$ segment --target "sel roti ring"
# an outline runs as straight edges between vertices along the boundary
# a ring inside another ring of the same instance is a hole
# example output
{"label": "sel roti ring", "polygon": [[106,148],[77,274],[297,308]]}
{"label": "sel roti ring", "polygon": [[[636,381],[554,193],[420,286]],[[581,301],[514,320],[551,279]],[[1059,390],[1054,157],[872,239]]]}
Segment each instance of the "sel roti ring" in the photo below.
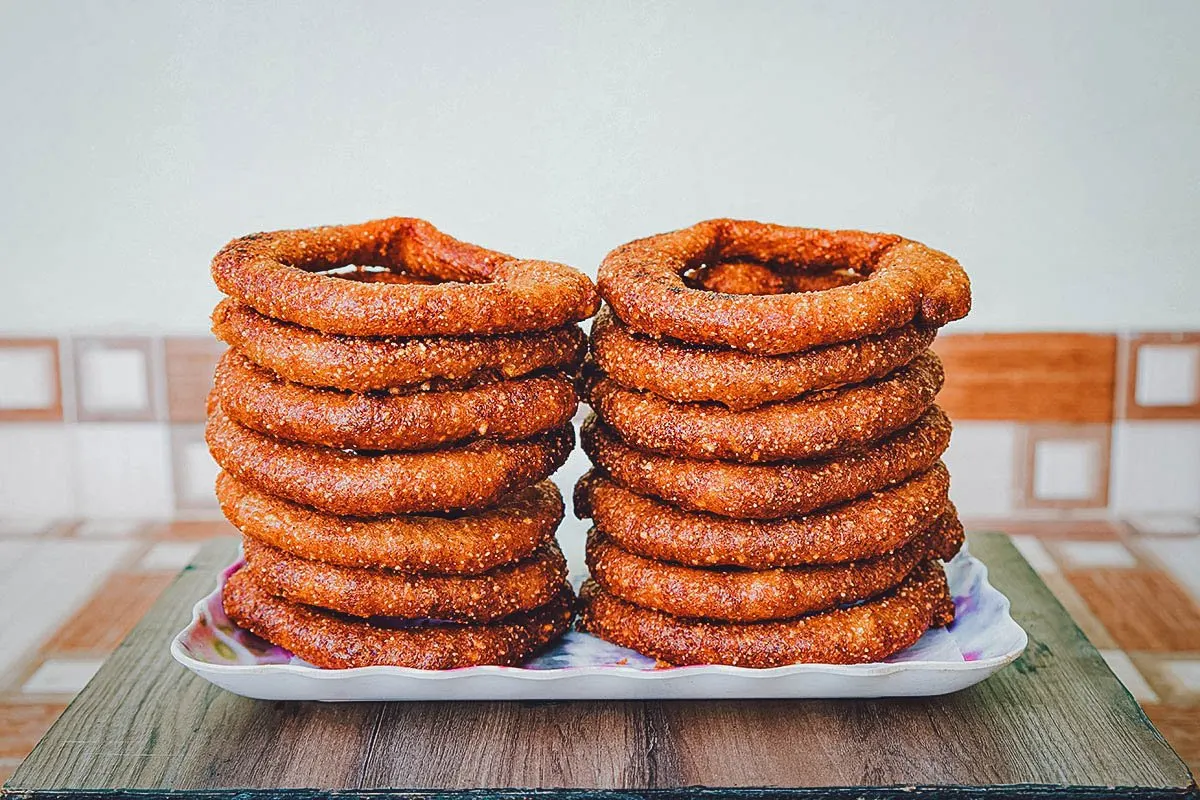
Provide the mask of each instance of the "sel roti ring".
{"label": "sel roti ring", "polygon": [[560,376],[539,375],[435,392],[414,392],[406,395],[353,393],[317,389],[283,380],[232,350],[226,352],[216,367],[214,394],[225,414],[243,426],[283,439],[342,449],[385,450],[423,450],[483,438],[507,441],[525,439],[568,424],[577,409],[577,402],[572,382]]}
{"label": "sel roti ring", "polygon": [[[451,238],[423,220],[398,217],[357,224],[254,234],[230,241],[212,260],[212,276],[219,290],[267,315],[328,333],[358,336],[457,336],[546,330],[588,318],[595,312],[599,302],[591,281],[579,271],[553,262],[520,260]],[[380,267],[417,280],[401,282],[386,280],[348,280],[318,273],[350,267]]]}
{"label": "sel roti ring", "polygon": [[[654,338],[667,337],[695,344],[727,347],[752,353],[784,354],[875,335],[912,323],[937,327],[965,316],[970,308],[970,282],[960,265],[950,256],[899,236],[852,231],[830,231],[717,218],[692,227],[631,242],[612,251],[600,265],[597,282],[601,296],[631,329]],[[846,282],[820,291],[767,294],[720,293],[688,284],[687,274],[727,262],[747,262],[785,274],[846,274]]]}

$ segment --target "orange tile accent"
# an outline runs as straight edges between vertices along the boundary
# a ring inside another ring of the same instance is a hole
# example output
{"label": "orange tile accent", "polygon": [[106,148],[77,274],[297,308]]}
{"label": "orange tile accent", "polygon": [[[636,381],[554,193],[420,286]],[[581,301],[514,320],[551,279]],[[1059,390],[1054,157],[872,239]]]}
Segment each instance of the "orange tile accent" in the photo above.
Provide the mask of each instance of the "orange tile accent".
{"label": "orange tile accent", "polygon": [[1186,707],[1169,705],[1147,704],[1142,708],[1154,724],[1189,767],[1193,773],[1200,773],[1200,710],[1195,707]]}
{"label": "orange tile accent", "polygon": [[220,520],[178,520],[167,523],[156,524],[150,528],[148,534],[152,539],[161,540],[192,541],[206,539],[221,536],[229,536],[240,535],[236,528],[221,518]]}
{"label": "orange tile accent", "polygon": [[1101,569],[1072,571],[1065,573],[1069,580],[1122,649],[1158,652],[1193,651],[1200,640],[1200,612],[1187,594],[1167,575],[1159,570],[1136,568],[1132,569]]}
{"label": "orange tile accent", "polygon": [[1067,611],[1075,623],[1083,632],[1090,642],[1098,649],[1112,650],[1119,649],[1111,635],[1097,617],[1092,612],[1077,591],[1061,573],[1048,573],[1039,576]]}
{"label": "orange tile accent", "polygon": [[227,347],[212,336],[178,337],[165,338],[165,365],[166,373],[168,416],[171,422],[203,423],[206,419],[205,400],[212,386],[213,374],[217,361]]}
{"label": "orange tile accent", "polygon": [[175,576],[158,573],[138,573],[118,572],[110,576],[84,607],[60,628],[44,647],[44,651],[59,654],[108,653],[118,645],[150,608],[161,593],[173,580]]}
{"label": "orange tile accent", "polygon": [[[1056,424],[1040,424],[1027,426],[1018,440],[1018,457],[1015,464],[1017,493],[1015,500],[1017,508],[1065,510],[1074,509],[1102,509],[1108,506],[1112,429],[1110,424],[1090,424],[1078,425]],[[1095,442],[1098,454],[1091,478],[1092,491],[1089,497],[1080,499],[1040,499],[1035,492],[1036,449],[1039,442],[1046,440],[1070,440]]]}
{"label": "orange tile accent", "polygon": [[0,759],[23,759],[32,749],[66,707],[66,703],[28,703],[13,702],[0,704]]}
{"label": "orange tile accent", "polygon": [[945,364],[947,380],[937,401],[954,420],[1004,420],[1038,422],[1110,422],[1113,418],[1117,338],[1109,334],[1053,333],[989,333],[981,334],[950,334],[939,337],[933,347]]}
{"label": "orange tile accent", "polygon": [[11,778],[20,762],[18,759],[12,759],[8,760],[0,760],[0,787]]}
{"label": "orange tile accent", "polygon": [[[1124,376],[1123,399],[1123,417],[1131,419],[1200,419],[1200,400],[1190,406],[1141,406],[1137,404],[1136,392],[1139,351],[1142,345],[1151,344],[1193,345],[1200,346],[1200,331],[1168,333],[1164,332],[1135,334],[1125,344],[1128,365]],[[1200,391],[1196,394],[1200,398]]]}
{"label": "orange tile accent", "polygon": [[31,421],[62,421],[64,417],[61,374],[62,362],[58,339],[51,338],[0,338],[0,348],[45,348],[51,352],[53,369],[52,374],[54,383],[52,404],[44,407],[25,409],[0,409],[0,421],[10,422]]}

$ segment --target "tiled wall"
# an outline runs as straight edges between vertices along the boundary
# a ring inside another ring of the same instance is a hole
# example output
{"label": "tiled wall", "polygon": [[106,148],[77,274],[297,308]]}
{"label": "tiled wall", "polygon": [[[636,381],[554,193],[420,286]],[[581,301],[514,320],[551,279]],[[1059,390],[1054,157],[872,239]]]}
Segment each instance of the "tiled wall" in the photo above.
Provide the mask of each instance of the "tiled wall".
{"label": "tiled wall", "polygon": [[224,346],[210,337],[81,336],[53,338],[0,338],[0,516],[11,519],[89,518],[96,519],[207,517],[217,514],[211,488],[216,469],[203,443],[204,403],[215,363]]}
{"label": "tiled wall", "polygon": [[948,460],[953,476],[952,494],[964,515],[969,517],[1132,516],[1170,527],[1172,515],[1200,512],[1200,333],[1141,333],[1124,335],[1051,333],[1047,334],[947,334],[934,344],[946,365],[947,385],[939,399],[956,423]]}
{"label": "tiled wall", "polygon": [[[1170,526],[1170,515],[1200,512],[1200,333],[1147,333],[1129,334],[1024,333],[1018,334],[944,334],[934,346],[946,363],[948,380],[939,400],[956,422],[955,436],[947,460],[954,476],[952,493],[963,515],[970,518],[1135,515]],[[221,345],[209,337],[80,336],[55,338],[0,338],[0,516],[7,518],[130,518],[207,517],[217,513],[211,489],[215,468],[203,443],[204,401]]]}

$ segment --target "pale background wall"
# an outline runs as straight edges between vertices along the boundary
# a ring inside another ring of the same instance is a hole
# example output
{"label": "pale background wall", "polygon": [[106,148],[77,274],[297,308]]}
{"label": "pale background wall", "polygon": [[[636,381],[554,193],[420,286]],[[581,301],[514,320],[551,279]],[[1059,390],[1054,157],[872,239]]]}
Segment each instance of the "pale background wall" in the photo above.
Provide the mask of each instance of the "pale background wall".
{"label": "pale background wall", "polygon": [[224,241],[244,232],[406,214],[423,216],[455,235],[525,256],[557,259],[592,270],[608,249],[625,240],[722,214],[817,226],[860,227],[901,232],[957,255],[975,278],[977,305],[963,329],[1200,328],[1200,47],[1200,2],[1106,3],[1087,1],[1043,3],[396,3],[8,2],[0,12],[0,331],[204,331],[215,296],[206,262]]}

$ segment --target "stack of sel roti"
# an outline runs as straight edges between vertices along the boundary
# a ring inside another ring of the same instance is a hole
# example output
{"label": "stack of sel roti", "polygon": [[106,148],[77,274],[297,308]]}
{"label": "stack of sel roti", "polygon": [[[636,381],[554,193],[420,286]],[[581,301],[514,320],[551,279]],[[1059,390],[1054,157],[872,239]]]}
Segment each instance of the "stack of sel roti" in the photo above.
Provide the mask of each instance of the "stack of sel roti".
{"label": "stack of sel roti", "polygon": [[390,665],[430,669],[519,664],[568,630],[576,603],[554,535],[563,513],[562,498],[548,478],[566,459],[575,442],[571,421],[577,405],[574,382],[586,344],[577,323],[593,315],[599,302],[589,278],[561,264],[517,259],[453,239],[419,219],[395,218],[362,224],[251,235],[231,242],[212,261],[213,280],[227,296],[213,312],[213,332],[229,346],[216,371],[205,438],[221,470],[216,487],[223,513],[244,535],[245,564],[226,581],[222,605],[234,623],[322,668]]}
{"label": "stack of sel roti", "polygon": [[605,305],[594,324],[582,392],[595,413],[584,425],[581,442],[594,467],[576,486],[576,513],[593,521],[586,552],[592,579],[582,589],[581,629],[673,665],[716,664],[764,668],[804,662],[859,663],[883,660],[914,643],[927,629],[948,624],[955,614],[942,563],[960,549],[964,533],[948,496],[949,476],[940,458],[950,442],[950,422],[933,401],[943,382],[942,366],[929,347],[939,327],[969,313],[970,281],[954,258],[896,235],[808,229],[722,219],[629,243],[608,254],[599,271],[598,286]]}

